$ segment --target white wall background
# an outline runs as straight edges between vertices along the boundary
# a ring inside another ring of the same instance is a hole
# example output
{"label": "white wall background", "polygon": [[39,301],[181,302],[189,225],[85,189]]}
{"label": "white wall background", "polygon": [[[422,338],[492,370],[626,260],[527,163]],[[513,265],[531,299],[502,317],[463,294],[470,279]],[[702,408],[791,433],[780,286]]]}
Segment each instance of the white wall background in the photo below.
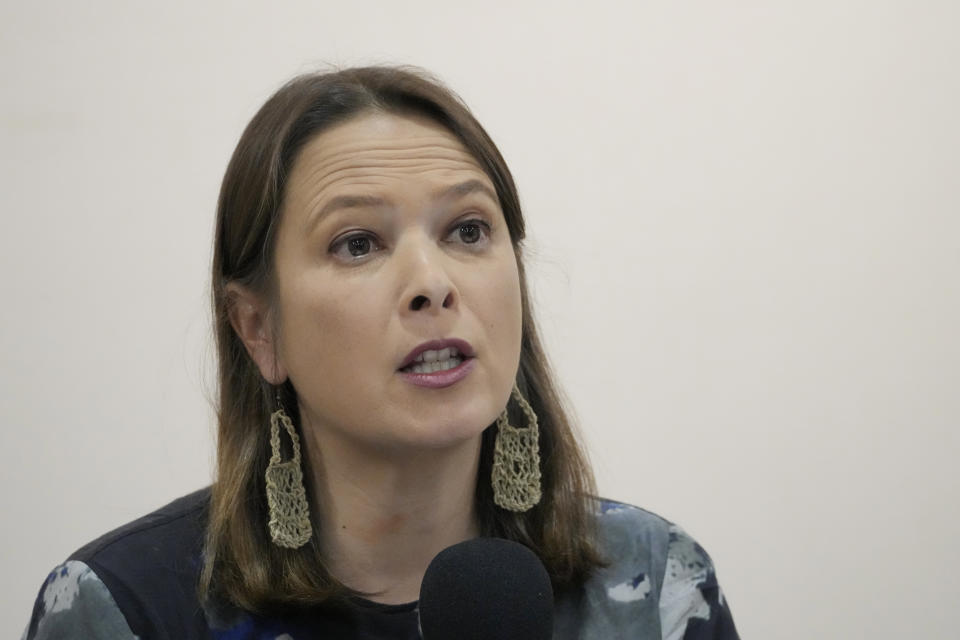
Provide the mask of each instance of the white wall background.
{"label": "white wall background", "polygon": [[682,524],[712,552],[743,638],[956,638],[960,534],[960,336],[960,5],[951,1],[839,0],[776,2],[497,3],[468,6],[453,2],[148,3],[4,1],[0,10],[0,422],[0,460],[3,566],[0,636],[18,638],[45,572],[82,543],[210,480],[212,359],[207,304],[207,274],[217,185],[242,128],[269,93],[292,74],[328,63],[404,62],[429,67],[460,92],[499,143],[518,180],[530,227],[535,294],[551,355],[582,423],[604,494],[646,506]]}

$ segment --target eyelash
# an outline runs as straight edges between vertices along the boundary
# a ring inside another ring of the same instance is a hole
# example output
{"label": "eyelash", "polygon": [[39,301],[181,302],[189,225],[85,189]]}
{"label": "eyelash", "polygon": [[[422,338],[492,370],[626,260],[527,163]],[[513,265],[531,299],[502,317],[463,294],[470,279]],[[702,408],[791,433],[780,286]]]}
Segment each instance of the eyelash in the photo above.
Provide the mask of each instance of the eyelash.
{"label": "eyelash", "polygon": [[[347,262],[355,262],[365,260],[373,253],[382,250],[382,245],[374,234],[365,231],[353,232],[337,239],[330,247],[330,253],[334,255],[341,254],[345,250],[349,252],[349,244],[355,240],[368,240],[377,249],[369,249],[361,255],[339,255],[339,257]],[[463,227],[477,227],[481,230],[482,236],[474,242],[467,242],[461,243],[469,250],[479,246],[484,246],[489,239],[492,231],[492,226],[484,220],[479,218],[472,218],[459,221],[452,226],[444,239],[448,238],[455,233],[462,233]]]}

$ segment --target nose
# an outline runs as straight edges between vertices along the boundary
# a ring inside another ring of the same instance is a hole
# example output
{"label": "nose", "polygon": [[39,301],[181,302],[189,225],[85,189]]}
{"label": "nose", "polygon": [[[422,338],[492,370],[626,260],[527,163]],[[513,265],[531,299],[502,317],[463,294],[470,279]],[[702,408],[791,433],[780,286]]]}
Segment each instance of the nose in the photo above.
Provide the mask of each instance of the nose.
{"label": "nose", "polygon": [[405,249],[402,259],[404,267],[401,274],[402,292],[400,299],[401,315],[418,314],[437,314],[444,310],[455,310],[458,304],[459,295],[449,271],[448,256],[437,246],[425,238],[418,241],[411,241]]}

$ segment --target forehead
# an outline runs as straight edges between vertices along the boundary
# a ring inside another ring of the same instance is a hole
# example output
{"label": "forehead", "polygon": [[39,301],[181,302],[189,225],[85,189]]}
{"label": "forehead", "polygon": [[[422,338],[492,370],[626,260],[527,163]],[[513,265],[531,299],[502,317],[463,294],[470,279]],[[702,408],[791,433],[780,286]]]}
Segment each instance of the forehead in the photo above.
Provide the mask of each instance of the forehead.
{"label": "forehead", "polygon": [[422,117],[373,112],[361,115],[319,134],[306,143],[294,164],[288,184],[289,197],[313,201],[349,189],[353,191],[358,187],[370,190],[423,187],[437,187],[470,179],[480,180],[493,189],[492,182],[475,159],[455,136],[441,125]]}

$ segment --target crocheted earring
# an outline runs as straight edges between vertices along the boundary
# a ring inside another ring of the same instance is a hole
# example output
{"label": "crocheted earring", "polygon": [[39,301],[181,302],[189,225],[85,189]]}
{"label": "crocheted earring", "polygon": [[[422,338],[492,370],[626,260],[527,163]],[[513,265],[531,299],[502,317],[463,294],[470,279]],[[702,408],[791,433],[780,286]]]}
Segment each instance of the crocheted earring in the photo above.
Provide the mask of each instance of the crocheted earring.
{"label": "crocheted earring", "polygon": [[492,471],[492,484],[495,503],[501,508],[516,512],[525,512],[537,504],[541,497],[540,474],[539,433],[537,417],[529,404],[515,384],[511,394],[527,417],[528,424],[526,428],[520,429],[509,424],[506,407],[497,420],[498,430],[495,443]]}
{"label": "crocheted earring", "polygon": [[[299,438],[291,420],[282,406],[278,394],[277,409],[271,415],[271,457],[265,474],[269,519],[268,525],[272,541],[277,546],[294,549],[302,546],[308,542],[312,536],[312,530],[303,479]],[[281,424],[291,439],[292,459],[281,463],[280,431]]]}

